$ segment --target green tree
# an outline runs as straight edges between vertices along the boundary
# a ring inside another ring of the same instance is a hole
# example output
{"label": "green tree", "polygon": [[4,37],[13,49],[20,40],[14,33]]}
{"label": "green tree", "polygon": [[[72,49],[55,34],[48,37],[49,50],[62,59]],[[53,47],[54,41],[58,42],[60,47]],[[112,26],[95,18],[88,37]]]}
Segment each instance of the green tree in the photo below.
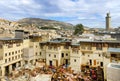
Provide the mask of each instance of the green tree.
{"label": "green tree", "polygon": [[84,32],[84,26],[81,24],[77,24],[75,27],[74,35],[81,34]]}

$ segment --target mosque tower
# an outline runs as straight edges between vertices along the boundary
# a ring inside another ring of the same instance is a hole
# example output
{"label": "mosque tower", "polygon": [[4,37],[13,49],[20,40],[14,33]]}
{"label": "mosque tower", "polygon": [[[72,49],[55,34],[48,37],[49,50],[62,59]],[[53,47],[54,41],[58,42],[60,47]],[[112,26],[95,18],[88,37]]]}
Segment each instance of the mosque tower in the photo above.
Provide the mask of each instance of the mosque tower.
{"label": "mosque tower", "polygon": [[111,12],[107,13],[106,20],[106,31],[109,31],[111,26],[111,20],[110,13]]}

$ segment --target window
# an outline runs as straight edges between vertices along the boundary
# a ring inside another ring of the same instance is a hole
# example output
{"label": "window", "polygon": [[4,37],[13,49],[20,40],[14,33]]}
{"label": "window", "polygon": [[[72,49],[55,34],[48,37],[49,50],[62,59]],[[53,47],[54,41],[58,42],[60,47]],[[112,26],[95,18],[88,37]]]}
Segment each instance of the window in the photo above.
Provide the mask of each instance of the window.
{"label": "window", "polygon": [[12,57],[12,60],[14,60],[14,57]]}
{"label": "window", "polygon": [[9,57],[11,55],[10,51],[9,53]]}
{"label": "window", "polygon": [[91,66],[92,64],[92,60],[90,58],[89,62]]}
{"label": "window", "polygon": [[14,52],[17,54],[17,51]]}
{"label": "window", "polygon": [[84,55],[86,54],[82,53],[83,56],[86,56]]}
{"label": "window", "polygon": [[20,53],[20,50],[17,51]]}
{"label": "window", "polygon": [[36,51],[36,55],[37,57],[37,53]]}
{"label": "window", "polygon": [[64,57],[64,53],[62,53],[62,57]]}
{"label": "window", "polygon": [[101,56],[99,53],[99,58]]}
{"label": "window", "polygon": [[41,49],[43,49],[43,46],[40,46]]}
{"label": "window", "polygon": [[74,62],[76,62],[76,59],[74,59]]}
{"label": "window", "polygon": [[41,52],[39,53],[40,55],[41,57]]}
{"label": "window", "polygon": [[54,55],[54,58],[56,58],[56,55]]}
{"label": "window", "polygon": [[36,47],[37,49],[37,44]]}
{"label": "window", "polygon": [[64,46],[65,49],[69,49],[69,46]]}
{"label": "window", "polygon": [[17,56],[15,56],[15,59],[17,59]]}
{"label": "window", "polygon": [[12,52],[12,56],[14,53],[15,52]]}
{"label": "window", "polygon": [[7,59],[5,59],[5,63],[7,63]]}
{"label": "window", "polygon": [[51,48],[52,50],[52,46],[48,46],[49,51]]}
{"label": "window", "polygon": [[88,56],[89,58],[89,55]]}
{"label": "window", "polygon": [[103,62],[100,62],[100,66],[103,67]]}
{"label": "window", "polygon": [[20,55],[18,55],[18,58],[20,58]]}
{"label": "window", "polygon": [[91,47],[86,48],[89,50],[91,50]]}
{"label": "window", "polygon": [[117,57],[117,55],[115,54],[111,54],[111,57]]}
{"label": "window", "polygon": [[7,56],[7,53],[5,53],[5,56]]}
{"label": "window", "polygon": [[102,50],[102,44],[96,44],[96,50]]}
{"label": "window", "polygon": [[66,55],[67,56],[68,56],[67,52]]}
{"label": "window", "polygon": [[49,54],[49,58],[51,55],[52,54]]}
{"label": "window", "polygon": [[9,60],[10,62],[10,57]]}
{"label": "window", "polygon": [[85,49],[85,46],[80,47],[83,49]]}

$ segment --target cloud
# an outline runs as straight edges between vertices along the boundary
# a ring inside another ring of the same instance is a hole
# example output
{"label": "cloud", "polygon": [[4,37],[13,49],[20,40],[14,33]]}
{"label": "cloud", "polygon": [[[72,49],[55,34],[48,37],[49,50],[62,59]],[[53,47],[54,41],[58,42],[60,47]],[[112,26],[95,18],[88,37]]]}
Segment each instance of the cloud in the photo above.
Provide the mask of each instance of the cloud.
{"label": "cloud", "polygon": [[74,24],[82,23],[83,24],[92,27],[105,27],[105,19],[106,13],[110,11],[112,19],[112,23],[113,27],[119,26],[120,16],[119,11],[120,13],[120,1],[118,0],[110,0],[112,1],[106,0],[0,0],[0,6],[1,4],[0,11],[0,17],[3,18],[13,20],[15,20],[27,17],[35,17],[49,19],[53,19],[61,21],[68,22]]}

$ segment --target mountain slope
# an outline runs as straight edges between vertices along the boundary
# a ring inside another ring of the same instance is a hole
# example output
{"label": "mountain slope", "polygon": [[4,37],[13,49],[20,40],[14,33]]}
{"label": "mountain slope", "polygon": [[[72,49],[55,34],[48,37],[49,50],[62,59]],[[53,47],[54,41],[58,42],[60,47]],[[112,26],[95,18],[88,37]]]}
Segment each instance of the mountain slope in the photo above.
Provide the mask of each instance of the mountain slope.
{"label": "mountain slope", "polygon": [[71,24],[58,21],[45,19],[35,18],[23,18],[25,19],[18,20],[17,23],[18,23],[22,26],[35,26],[39,28],[44,27],[50,27],[60,29],[73,29],[73,25]]}

